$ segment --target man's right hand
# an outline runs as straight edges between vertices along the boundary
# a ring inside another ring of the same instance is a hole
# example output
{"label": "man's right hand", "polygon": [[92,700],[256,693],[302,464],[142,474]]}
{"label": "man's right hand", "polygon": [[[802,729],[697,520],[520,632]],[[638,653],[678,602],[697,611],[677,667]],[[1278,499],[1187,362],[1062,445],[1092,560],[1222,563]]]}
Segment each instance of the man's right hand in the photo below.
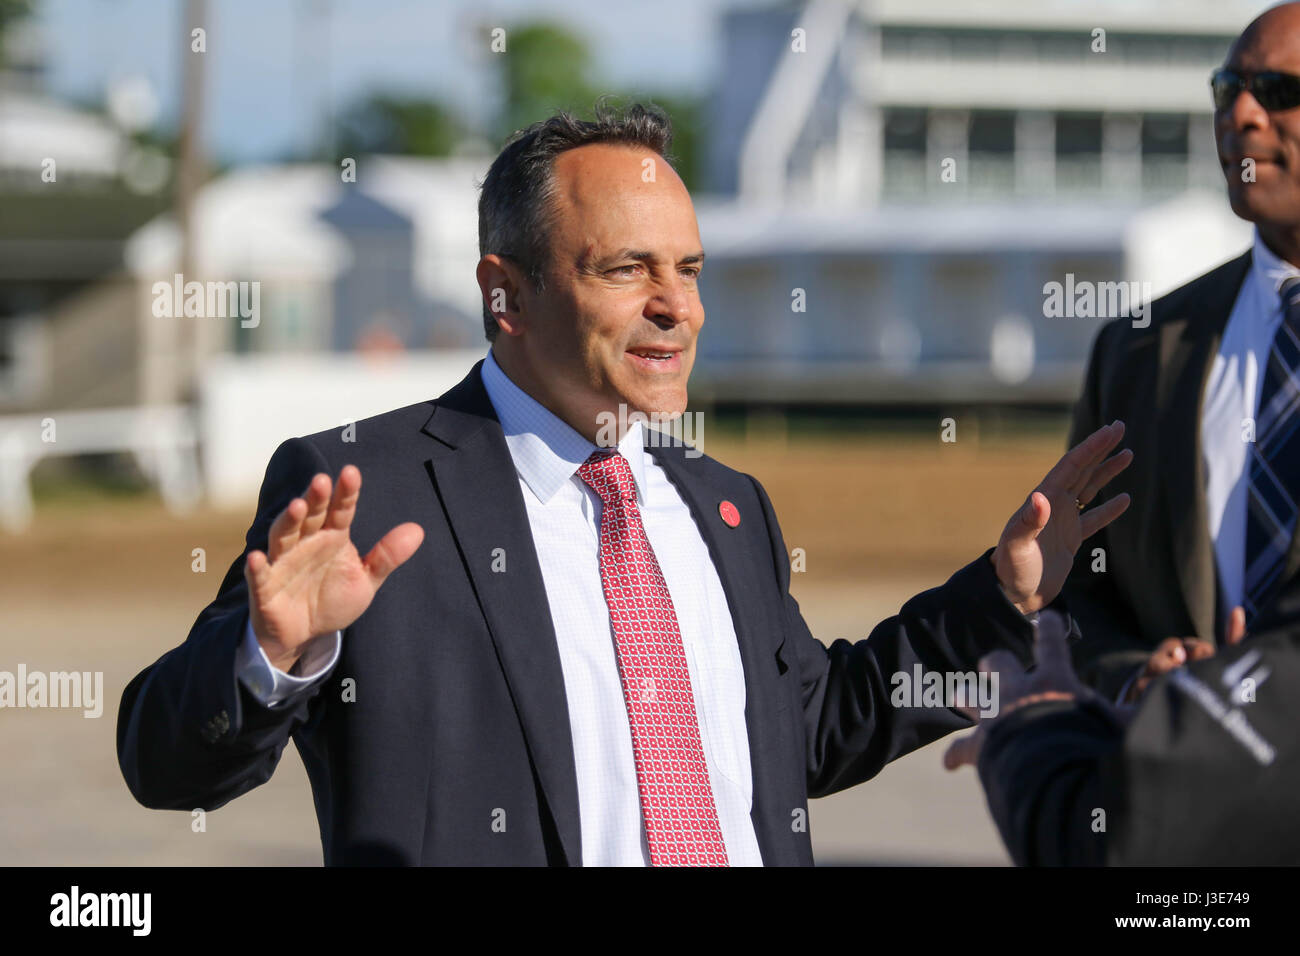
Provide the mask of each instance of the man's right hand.
{"label": "man's right hand", "polygon": [[[1208,642],[1197,638],[1183,638],[1169,637],[1159,644],[1137,678],[1133,682],[1121,703],[1133,703],[1140,699],[1154,680],[1190,662],[1213,657],[1216,648]],[[1245,610],[1240,606],[1235,608],[1230,616],[1225,637],[1226,645],[1238,644],[1245,636]]]}
{"label": "man's right hand", "polygon": [[411,521],[394,527],[361,559],[349,536],[361,488],[361,474],[354,465],[345,465],[331,494],[331,477],[325,473],[315,474],[304,496],[293,499],[274,521],[268,533],[268,554],[253,549],[246,557],[245,576],[248,587],[250,619],[255,636],[273,666],[287,673],[314,638],[348,627],[364,612],[388,574],[409,559],[423,542],[422,526]]}

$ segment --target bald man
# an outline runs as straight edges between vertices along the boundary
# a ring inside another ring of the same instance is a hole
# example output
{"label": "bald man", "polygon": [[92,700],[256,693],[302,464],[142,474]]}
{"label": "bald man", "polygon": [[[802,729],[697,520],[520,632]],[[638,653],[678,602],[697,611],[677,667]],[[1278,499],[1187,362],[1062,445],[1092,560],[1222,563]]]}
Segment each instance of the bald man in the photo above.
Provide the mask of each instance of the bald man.
{"label": "bald man", "polygon": [[1216,142],[1232,210],[1256,226],[1253,244],[1245,253],[1154,302],[1146,328],[1121,318],[1105,326],[1097,337],[1073,424],[1074,439],[1117,417],[1126,422],[1135,465],[1108,490],[1112,494],[1131,493],[1136,506],[1126,521],[1108,528],[1093,546],[1105,549],[1106,562],[1078,561],[1064,592],[1083,632],[1073,657],[1083,679],[1111,698],[1133,703],[1154,677],[1251,632],[1285,626],[1300,617],[1300,544],[1296,537],[1300,476],[1300,413],[1295,395],[1300,369],[1300,144],[1300,4],[1290,3],[1269,10],[1246,28],[1211,79]]}
{"label": "bald man", "polygon": [[[1154,303],[1149,329],[1113,322],[1099,337],[1076,420],[1076,432],[1097,416],[1124,416],[1136,453],[1133,465],[1111,488],[1134,492],[1131,514],[1102,533],[1110,557],[1108,572],[1094,575],[1083,561],[1066,588],[1084,634],[1078,650],[1092,675],[1129,671],[1167,634],[1179,651],[1141,667],[1133,683],[1153,681],[1132,707],[1120,707],[1075,680],[1063,636],[1039,634],[1036,669],[1027,674],[1005,657],[985,662],[1002,673],[1000,714],[949,749],[946,765],[976,764],[996,823],[1014,860],[1020,865],[1293,865],[1300,857],[1300,821],[1293,808],[1300,777],[1300,695],[1300,583],[1297,579],[1296,501],[1300,494],[1300,308],[1296,304],[1300,257],[1300,3],[1272,8],[1247,27],[1212,80],[1218,149],[1233,211],[1257,226],[1252,250]],[[1236,646],[1209,653],[1221,626]],[[1178,635],[1196,635],[1204,644],[1184,643]]]}

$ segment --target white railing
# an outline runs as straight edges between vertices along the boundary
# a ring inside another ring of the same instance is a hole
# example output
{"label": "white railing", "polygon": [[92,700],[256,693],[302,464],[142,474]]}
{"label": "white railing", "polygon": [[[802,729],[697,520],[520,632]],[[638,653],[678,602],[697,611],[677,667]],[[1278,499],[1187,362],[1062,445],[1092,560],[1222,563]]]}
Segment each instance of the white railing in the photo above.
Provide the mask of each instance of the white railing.
{"label": "white railing", "polygon": [[157,486],[165,504],[174,512],[183,513],[193,508],[201,496],[197,432],[193,412],[185,406],[162,405],[100,409],[59,411],[33,415],[0,416],[0,525],[12,532],[29,526],[33,513],[29,474],[39,461],[48,457],[113,452],[131,452],[145,476]]}

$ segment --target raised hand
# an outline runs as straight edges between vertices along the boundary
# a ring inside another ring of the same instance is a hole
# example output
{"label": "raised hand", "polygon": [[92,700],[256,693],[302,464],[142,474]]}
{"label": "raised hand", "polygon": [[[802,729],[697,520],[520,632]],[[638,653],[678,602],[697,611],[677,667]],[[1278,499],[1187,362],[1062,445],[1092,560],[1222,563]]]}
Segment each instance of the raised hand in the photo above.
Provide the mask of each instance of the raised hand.
{"label": "raised hand", "polygon": [[1095,692],[1081,684],[1073,670],[1067,639],[1061,621],[1049,615],[1039,630],[1034,647],[1034,666],[1027,670],[1011,652],[1004,650],[994,651],[980,660],[979,670],[998,674],[997,712],[984,717],[975,707],[959,707],[968,717],[980,721],[974,731],[953,741],[944,753],[943,762],[946,769],[955,770],[965,765],[976,766],[988,728],[995,722],[1018,708],[1042,701],[1059,700],[1094,699],[1119,717],[1121,710],[1096,696]]}
{"label": "raised hand", "polygon": [[272,666],[287,672],[313,638],[350,626],[365,610],[388,575],[413,555],[423,541],[424,530],[417,523],[407,522],[389,530],[362,560],[349,537],[361,486],[361,472],[354,465],[344,466],[331,496],[331,476],[320,472],[313,477],[304,496],[293,499],[273,522],[268,534],[268,554],[254,549],[248,553],[245,565],[251,625]]}
{"label": "raised hand", "polygon": [[1006,525],[992,558],[1003,591],[1024,615],[1050,604],[1064,584],[1081,541],[1105,527],[1125,511],[1131,501],[1128,494],[1117,495],[1093,510],[1082,510],[1109,481],[1125,469],[1133,459],[1130,449],[1106,458],[1123,437],[1124,423],[1117,421],[1098,430],[1064,455],[1032,492]]}

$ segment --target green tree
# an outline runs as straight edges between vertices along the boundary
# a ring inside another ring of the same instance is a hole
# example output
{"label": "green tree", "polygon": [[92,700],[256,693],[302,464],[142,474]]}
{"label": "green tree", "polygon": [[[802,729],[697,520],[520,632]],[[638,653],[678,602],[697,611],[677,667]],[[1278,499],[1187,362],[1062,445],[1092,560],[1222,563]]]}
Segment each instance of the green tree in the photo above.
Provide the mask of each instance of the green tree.
{"label": "green tree", "polygon": [[586,43],[580,36],[560,25],[544,22],[533,22],[507,29],[505,51],[496,55],[504,101],[498,124],[501,139],[549,115],[557,109],[569,110],[580,116],[589,116],[598,92],[588,79],[591,67],[591,57]]}
{"label": "green tree", "polygon": [[597,99],[604,95],[610,105],[627,105],[634,101],[656,106],[668,114],[674,126],[672,153],[675,167],[689,189],[698,183],[702,111],[697,99],[673,94],[634,94],[600,85],[591,79],[592,59],[587,45],[581,36],[563,26],[547,22],[532,22],[507,29],[505,51],[497,56],[503,103],[497,126],[499,141],[562,108],[581,118],[591,119]]}
{"label": "green tree", "polygon": [[460,124],[446,107],[433,100],[390,94],[375,94],[349,108],[338,121],[337,151],[339,156],[353,156],[379,153],[435,157],[448,156],[464,134]]}
{"label": "green tree", "polygon": [[7,27],[30,14],[32,10],[32,0],[0,0],[0,65],[3,64],[5,52],[4,37]]}

